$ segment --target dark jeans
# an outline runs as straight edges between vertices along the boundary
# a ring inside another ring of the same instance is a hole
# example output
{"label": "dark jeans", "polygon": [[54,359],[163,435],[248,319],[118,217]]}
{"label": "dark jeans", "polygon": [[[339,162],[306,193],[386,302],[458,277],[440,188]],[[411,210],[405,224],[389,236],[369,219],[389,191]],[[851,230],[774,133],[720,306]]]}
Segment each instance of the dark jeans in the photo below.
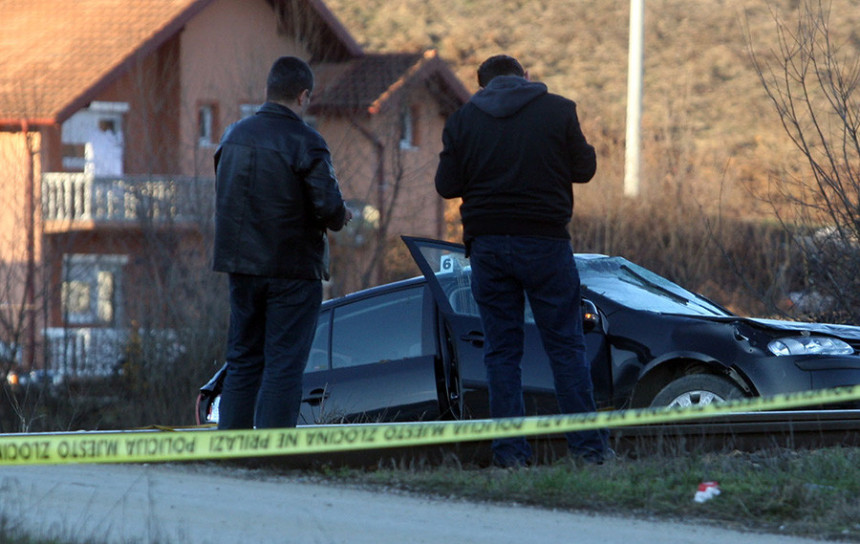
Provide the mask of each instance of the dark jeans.
{"label": "dark jeans", "polygon": [[302,391],[302,380],[315,330],[322,297],[322,286],[320,280],[298,280],[231,274],[229,279],[231,311],[227,351],[227,371],[222,390],[218,429],[272,428],[295,427],[299,416]]}
{"label": "dark jeans", "polygon": [[[480,236],[471,241],[472,290],[480,311],[485,337],[484,359],[488,376],[491,418],[524,417],[524,405],[521,372],[524,337],[524,294],[528,297],[543,344],[551,365],[559,407],[562,413],[592,412],[596,410],[589,364],[585,355],[585,345],[580,304],[580,282],[569,240],[521,236]],[[608,433],[604,430],[591,430],[566,434],[569,449],[573,455],[598,460],[606,453]],[[494,440],[493,447],[494,461],[502,466],[524,464],[531,456],[531,448],[524,437]]]}

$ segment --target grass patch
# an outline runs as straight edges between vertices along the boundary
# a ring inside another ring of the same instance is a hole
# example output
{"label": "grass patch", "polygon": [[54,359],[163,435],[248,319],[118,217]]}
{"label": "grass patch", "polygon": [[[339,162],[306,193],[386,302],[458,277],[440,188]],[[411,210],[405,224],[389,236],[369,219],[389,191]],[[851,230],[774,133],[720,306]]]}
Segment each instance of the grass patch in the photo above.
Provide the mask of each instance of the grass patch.
{"label": "grass patch", "polygon": [[[691,520],[743,530],[860,542],[860,448],[829,448],[809,451],[778,450],[749,453],[736,452],[681,455],[654,455],[638,458],[622,458],[601,466],[580,466],[567,460],[518,470],[470,468],[451,462],[437,467],[322,470],[321,474],[324,479],[383,489],[453,498],[650,518]],[[717,480],[723,493],[704,504],[693,501],[699,482]]]}

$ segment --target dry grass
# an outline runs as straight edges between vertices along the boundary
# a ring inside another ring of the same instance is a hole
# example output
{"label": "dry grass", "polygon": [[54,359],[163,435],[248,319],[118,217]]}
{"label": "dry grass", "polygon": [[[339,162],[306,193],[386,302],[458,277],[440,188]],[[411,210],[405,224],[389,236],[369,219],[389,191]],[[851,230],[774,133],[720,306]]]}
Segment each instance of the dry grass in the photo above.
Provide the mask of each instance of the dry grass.
{"label": "dry grass", "polygon": [[[736,451],[720,453],[662,454],[626,458],[601,466],[577,466],[566,460],[516,471],[469,468],[454,463],[439,467],[333,471],[327,475],[331,479],[380,487],[389,492],[394,489],[452,498],[532,505],[562,510],[589,511],[663,520],[682,520],[740,530],[853,542],[860,542],[860,527],[858,523],[860,482],[857,472],[859,450],[851,448],[832,448],[813,451],[772,450],[747,453]],[[718,481],[722,494],[704,503],[695,503],[693,498],[699,482]]]}
{"label": "dry grass", "polygon": [[[774,13],[790,19],[799,0],[648,0],[646,8],[643,132],[643,197],[683,191],[710,212],[760,217],[772,211],[750,194],[764,194],[770,182],[787,169],[795,169],[794,152],[748,58],[748,35],[759,53],[775,49]],[[475,69],[484,58],[502,51],[517,56],[529,70],[532,78],[546,82],[551,90],[577,100],[586,133],[600,151],[600,169],[593,185],[578,192],[582,207],[616,206],[621,195],[625,128],[629,0],[506,0],[501,2],[489,0],[330,0],[326,3],[368,51],[397,51],[435,47],[469,89],[476,90]],[[831,32],[836,41],[860,52],[860,4],[855,0],[832,0]]]}

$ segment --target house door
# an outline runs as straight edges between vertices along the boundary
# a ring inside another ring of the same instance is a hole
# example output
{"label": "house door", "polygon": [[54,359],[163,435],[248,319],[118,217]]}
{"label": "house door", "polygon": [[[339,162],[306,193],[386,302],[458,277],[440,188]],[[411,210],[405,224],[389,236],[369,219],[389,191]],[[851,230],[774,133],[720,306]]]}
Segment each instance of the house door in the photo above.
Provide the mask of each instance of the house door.
{"label": "house door", "polygon": [[124,139],[123,134],[123,117],[128,108],[126,103],[93,102],[90,106],[76,113],[63,124],[62,131],[63,155],[63,166],[68,171],[83,171],[98,176],[123,176]]}

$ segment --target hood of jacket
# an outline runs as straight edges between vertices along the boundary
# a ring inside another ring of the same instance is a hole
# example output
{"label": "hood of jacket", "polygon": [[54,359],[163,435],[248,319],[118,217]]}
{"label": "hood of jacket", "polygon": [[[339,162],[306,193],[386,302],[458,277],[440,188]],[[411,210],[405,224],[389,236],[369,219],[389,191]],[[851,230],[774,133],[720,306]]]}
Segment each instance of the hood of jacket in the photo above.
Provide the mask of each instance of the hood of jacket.
{"label": "hood of jacket", "polygon": [[531,82],[522,77],[514,76],[497,76],[483,89],[478,92],[469,100],[479,109],[494,117],[501,118],[511,116],[535,99],[546,94],[548,90],[545,84],[538,82]]}

